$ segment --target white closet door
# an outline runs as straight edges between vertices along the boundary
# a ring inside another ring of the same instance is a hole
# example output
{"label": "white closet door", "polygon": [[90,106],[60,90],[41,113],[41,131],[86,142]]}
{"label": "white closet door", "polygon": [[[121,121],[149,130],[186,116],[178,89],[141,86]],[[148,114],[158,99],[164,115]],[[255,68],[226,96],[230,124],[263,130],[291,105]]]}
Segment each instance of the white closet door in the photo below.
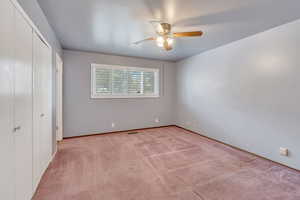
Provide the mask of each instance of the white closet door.
{"label": "white closet door", "polygon": [[51,159],[52,153],[52,115],[51,110],[52,106],[51,102],[52,94],[51,86],[52,72],[52,53],[50,48],[34,33],[33,40],[33,50],[34,66],[33,105],[33,129],[34,127],[33,136],[33,155],[34,159],[33,170],[34,188],[36,188],[42,174],[46,169]]}
{"label": "white closet door", "polygon": [[14,9],[9,0],[1,0],[0,3],[0,71],[0,125],[1,129],[0,136],[0,156],[1,160],[0,169],[0,192],[1,196],[0,199],[10,200],[14,200],[14,166],[15,162],[14,158],[14,146],[13,123],[13,58],[14,36]]}
{"label": "white closet door", "polygon": [[50,48],[49,48],[44,44],[43,43],[41,51],[43,55],[43,59],[42,72],[42,92],[43,92],[42,96],[43,100],[42,99],[43,129],[42,134],[40,138],[41,151],[42,155],[42,168],[43,172],[45,171],[51,159],[52,155],[52,53]]}
{"label": "white closet door", "polygon": [[36,187],[40,179],[42,174],[47,167],[51,158],[52,146],[51,109],[51,77],[52,79],[51,72],[52,65],[51,58],[51,48],[50,50],[34,32],[33,41],[33,59],[34,65],[33,100],[33,158],[34,156],[33,166],[34,188]]}
{"label": "white closet door", "polygon": [[41,147],[40,143],[41,137],[43,130],[43,91],[43,87],[42,83],[43,79],[42,74],[43,76],[43,55],[42,51],[43,47],[43,43],[38,36],[34,32],[33,37],[33,186],[35,190],[39,182],[42,174],[41,155]]}
{"label": "white closet door", "polygon": [[16,163],[15,168],[16,172],[15,176],[16,186],[16,200],[27,200],[31,199],[32,193],[32,162],[33,164],[32,155],[32,91],[32,29],[17,10],[15,13],[15,52],[14,85],[15,91],[14,104],[15,144],[15,161]]}

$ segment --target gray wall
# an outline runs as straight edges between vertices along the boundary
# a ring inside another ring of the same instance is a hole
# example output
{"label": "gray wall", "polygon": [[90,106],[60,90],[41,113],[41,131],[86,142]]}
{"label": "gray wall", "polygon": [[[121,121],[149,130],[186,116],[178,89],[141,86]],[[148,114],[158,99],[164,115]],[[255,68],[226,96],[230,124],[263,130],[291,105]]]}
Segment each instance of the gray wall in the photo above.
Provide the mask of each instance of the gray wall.
{"label": "gray wall", "polygon": [[[152,60],[128,57],[107,55],[74,51],[63,51],[64,67],[64,113],[64,137],[74,136],[122,130],[168,125],[174,124],[174,106],[173,104],[175,96],[175,63]],[[90,99],[90,68],[91,63],[106,64],[113,64],[131,66],[160,68],[161,94],[161,98],[104,99]],[[160,123],[155,123],[155,117],[160,117]],[[110,127],[112,122],[116,124],[115,128]]]}
{"label": "gray wall", "polygon": [[[227,45],[181,61],[177,63],[177,82],[178,90],[177,105],[178,111],[177,124],[205,135],[287,165],[300,169],[300,69],[299,48],[300,40],[300,20],[293,22]],[[290,157],[279,156],[279,147],[287,147],[290,151]]]}
{"label": "gray wall", "polygon": [[56,78],[55,80],[56,72],[55,73],[56,65],[56,52],[60,55],[62,55],[62,49],[60,44],[53,30],[49,24],[46,17],[43,12],[38,3],[36,0],[18,0],[19,3],[24,10],[31,19],[36,26],[43,35],[47,41],[51,45],[53,52],[52,51],[53,70],[52,75],[53,73],[53,85],[52,83],[53,91],[53,107],[52,111],[53,116],[52,120],[53,120],[52,124],[53,132],[53,154],[56,150],[56,97]]}

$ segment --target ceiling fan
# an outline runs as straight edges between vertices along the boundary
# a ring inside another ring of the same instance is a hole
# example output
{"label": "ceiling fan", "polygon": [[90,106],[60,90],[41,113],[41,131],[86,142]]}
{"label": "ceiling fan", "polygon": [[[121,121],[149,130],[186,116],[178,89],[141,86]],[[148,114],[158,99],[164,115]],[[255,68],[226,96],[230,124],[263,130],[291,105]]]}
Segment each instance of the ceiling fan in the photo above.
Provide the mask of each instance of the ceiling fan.
{"label": "ceiling fan", "polygon": [[163,22],[157,21],[151,21],[151,22],[156,30],[157,36],[155,37],[150,37],[140,41],[138,41],[132,44],[138,45],[143,42],[148,41],[156,41],[157,46],[162,48],[168,51],[172,50],[173,48],[174,39],[176,38],[183,37],[198,37],[203,35],[203,32],[201,31],[185,32],[173,32],[171,31],[172,27],[171,24]]}

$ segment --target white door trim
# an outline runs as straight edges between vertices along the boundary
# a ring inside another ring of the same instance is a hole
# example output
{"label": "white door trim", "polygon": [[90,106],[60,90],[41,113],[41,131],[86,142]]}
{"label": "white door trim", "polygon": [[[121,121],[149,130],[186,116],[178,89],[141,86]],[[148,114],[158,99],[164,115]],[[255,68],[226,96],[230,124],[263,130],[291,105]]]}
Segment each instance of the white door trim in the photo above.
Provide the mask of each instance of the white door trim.
{"label": "white door trim", "polygon": [[56,139],[57,141],[61,141],[63,138],[63,62],[60,56],[56,53]]}

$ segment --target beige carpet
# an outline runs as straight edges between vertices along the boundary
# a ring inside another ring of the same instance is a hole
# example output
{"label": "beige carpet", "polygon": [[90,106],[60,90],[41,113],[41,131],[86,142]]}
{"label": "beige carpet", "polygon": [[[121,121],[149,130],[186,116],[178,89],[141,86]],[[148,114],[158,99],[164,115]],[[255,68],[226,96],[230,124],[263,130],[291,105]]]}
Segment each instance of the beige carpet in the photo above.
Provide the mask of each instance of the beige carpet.
{"label": "beige carpet", "polygon": [[300,200],[300,172],[284,167],[208,139],[176,127],[166,127],[139,131],[138,134],[117,133],[85,137],[64,140],[59,146],[58,152],[43,178],[33,200]]}

